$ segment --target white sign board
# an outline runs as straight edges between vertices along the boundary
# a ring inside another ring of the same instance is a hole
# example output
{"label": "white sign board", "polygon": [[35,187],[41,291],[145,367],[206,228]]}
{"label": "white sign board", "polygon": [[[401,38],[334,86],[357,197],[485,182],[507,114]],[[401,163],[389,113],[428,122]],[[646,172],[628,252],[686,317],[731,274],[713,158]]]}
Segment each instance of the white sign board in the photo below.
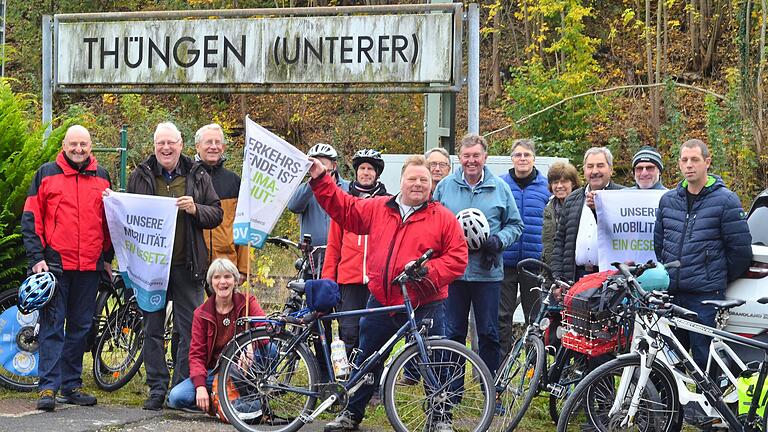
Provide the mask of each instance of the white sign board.
{"label": "white sign board", "polygon": [[452,13],[411,14],[257,18],[132,21],[97,21],[59,22],[56,37],[56,84],[61,85],[96,85],[273,84],[440,83],[450,83],[452,79],[454,22]]}

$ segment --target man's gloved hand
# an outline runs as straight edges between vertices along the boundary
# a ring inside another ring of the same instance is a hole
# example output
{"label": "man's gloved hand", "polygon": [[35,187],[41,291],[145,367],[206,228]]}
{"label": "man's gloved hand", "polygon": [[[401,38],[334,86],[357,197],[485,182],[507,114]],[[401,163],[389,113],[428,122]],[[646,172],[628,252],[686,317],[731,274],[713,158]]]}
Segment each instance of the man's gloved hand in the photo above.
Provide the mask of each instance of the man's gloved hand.
{"label": "man's gloved hand", "polygon": [[481,253],[481,267],[486,270],[490,270],[498,265],[498,254],[503,250],[503,244],[497,235],[491,235],[483,244],[480,249]]}
{"label": "man's gloved hand", "polygon": [[481,247],[481,250],[486,253],[490,253],[495,254],[501,252],[503,248],[503,245],[499,237],[495,234],[489,237],[483,244]]}
{"label": "man's gloved hand", "polygon": [[405,265],[405,270],[406,274],[414,280],[420,280],[427,276],[428,270],[425,264],[420,267],[412,267],[415,261],[411,261]]}

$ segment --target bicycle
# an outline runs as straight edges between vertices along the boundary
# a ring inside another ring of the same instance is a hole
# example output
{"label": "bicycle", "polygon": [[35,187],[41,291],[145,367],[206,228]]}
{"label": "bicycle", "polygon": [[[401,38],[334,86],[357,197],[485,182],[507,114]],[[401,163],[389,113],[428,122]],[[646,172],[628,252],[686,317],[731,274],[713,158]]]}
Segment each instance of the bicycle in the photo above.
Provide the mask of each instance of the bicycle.
{"label": "bicycle", "polygon": [[[0,332],[5,346],[0,351],[0,385],[12,390],[24,392],[37,390],[38,377],[35,372],[38,360],[37,355],[39,344],[37,337],[39,328],[38,323],[39,311],[27,315],[20,313],[16,307],[18,303],[18,289],[12,289],[0,293]],[[96,311],[93,318],[93,324],[86,343],[92,353],[95,353],[96,342],[106,326],[108,319],[124,302],[121,293],[123,286],[122,279],[116,274],[111,281],[106,278],[101,279],[96,300]]]}
{"label": "bicycle", "polygon": [[[561,344],[554,353],[554,359],[550,362],[544,342],[544,333],[547,328],[552,329],[552,321],[561,315],[563,308],[561,298],[570,287],[568,283],[554,278],[550,267],[542,261],[530,258],[520,261],[517,265],[517,274],[524,274],[538,281],[538,286],[534,288],[540,291],[539,307],[521,336],[515,343],[502,362],[495,380],[498,405],[497,412],[500,429],[509,432],[515,429],[521,420],[535,397],[542,392],[549,393],[548,409],[553,422],[557,423],[562,405],[570,392],[586,373],[588,355],[571,349]],[[539,271],[533,272],[528,268],[534,268]]]}
{"label": "bicycle", "polygon": [[[238,320],[240,325],[256,326],[241,333],[226,347],[220,361],[218,373],[218,397],[226,419],[240,431],[295,431],[314,420],[325,411],[337,412],[344,409],[350,397],[364,385],[374,383],[372,370],[399,341],[410,340],[402,349],[390,357],[380,381],[387,417],[396,431],[429,430],[429,426],[439,421],[452,420],[454,430],[486,431],[492,421],[494,395],[493,380],[487,368],[477,355],[459,343],[437,337],[425,337],[432,321],[427,319],[417,326],[406,286],[407,282],[418,279],[416,272],[431,255],[431,249],[392,281],[400,286],[404,299],[403,305],[334,313],[324,315],[303,310],[287,315],[281,314],[267,318],[245,317]],[[407,313],[407,321],[382,347],[359,365],[351,362],[352,371],[345,381],[334,376],[322,323],[341,317]],[[313,329],[317,330],[325,354],[324,363],[330,382],[320,383],[318,361],[308,348]],[[424,386],[401,386],[398,379],[410,365],[420,372]],[[257,405],[261,421],[255,422],[252,408]],[[479,372],[473,378],[472,369]]]}
{"label": "bicycle", "polygon": [[[598,430],[622,430],[661,431],[676,430],[682,422],[681,407],[698,407],[710,418],[708,425],[736,431],[767,431],[768,416],[758,416],[757,411],[765,406],[763,391],[768,370],[768,363],[764,360],[755,367],[757,378],[749,401],[739,400],[737,390],[739,385],[736,376],[747,368],[724,342],[738,343],[764,352],[764,359],[768,359],[768,344],[694,322],[696,313],[671,303],[669,294],[657,291],[646,292],[641,289],[627,265],[616,263],[614,265],[624,277],[632,300],[628,305],[635,313],[635,329],[633,337],[633,352],[620,356],[596,369],[582,380],[564,406],[558,425],[558,432],[583,428],[585,424]],[[673,327],[713,337],[707,366],[704,371],[696,364],[672,331]],[[724,325],[724,316],[730,308],[740,305],[742,300],[706,300],[718,310],[718,326]],[[733,411],[735,404],[745,405],[749,402],[746,414]],[[716,363],[724,375],[711,376]],[[733,361],[737,368],[735,374],[724,357]],[[768,297],[759,299],[760,303],[768,303]]]}

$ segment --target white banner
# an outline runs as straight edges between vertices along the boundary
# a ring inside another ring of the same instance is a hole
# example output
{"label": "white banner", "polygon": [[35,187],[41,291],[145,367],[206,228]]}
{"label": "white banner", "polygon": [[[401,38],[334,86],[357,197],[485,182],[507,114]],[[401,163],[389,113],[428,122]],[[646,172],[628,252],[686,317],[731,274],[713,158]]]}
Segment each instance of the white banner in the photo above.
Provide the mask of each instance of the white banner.
{"label": "white banner", "polygon": [[250,245],[257,248],[261,248],[286,206],[289,199],[302,180],[311,165],[306,155],[281,138],[246,117],[246,142],[244,148],[243,170],[233,228],[234,232],[234,243],[242,245]]}
{"label": "white banner", "polygon": [[665,190],[607,190],[597,193],[595,202],[598,224],[598,245],[599,267],[601,271],[613,269],[612,262],[621,262],[632,261],[636,263],[643,263],[655,259],[653,234],[659,201]]}
{"label": "white banner", "polygon": [[176,199],[172,198],[113,192],[103,200],[112,243],[119,265],[119,269],[127,287],[133,289],[139,306],[144,311],[153,312],[165,307],[175,232],[177,214]]}

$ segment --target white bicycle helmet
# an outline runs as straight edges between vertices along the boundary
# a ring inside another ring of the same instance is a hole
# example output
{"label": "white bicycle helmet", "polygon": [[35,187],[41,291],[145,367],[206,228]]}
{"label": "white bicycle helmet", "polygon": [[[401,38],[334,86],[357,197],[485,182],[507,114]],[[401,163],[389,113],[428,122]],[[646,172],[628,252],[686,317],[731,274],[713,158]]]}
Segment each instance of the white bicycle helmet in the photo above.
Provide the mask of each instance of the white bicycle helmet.
{"label": "white bicycle helmet", "polygon": [[56,286],[56,278],[52,273],[48,272],[34,273],[26,279],[19,288],[18,297],[18,308],[23,314],[28,314],[40,309],[50,302],[54,295]]}
{"label": "white bicycle helmet", "polygon": [[312,157],[324,157],[332,160],[336,160],[338,156],[337,152],[331,145],[323,143],[317,143],[311,147],[308,151],[307,156]]}
{"label": "white bicycle helmet", "polygon": [[488,239],[490,232],[489,224],[485,216],[482,211],[476,208],[468,208],[457,212],[456,217],[462,227],[468,246],[470,250],[479,250],[483,243]]}

